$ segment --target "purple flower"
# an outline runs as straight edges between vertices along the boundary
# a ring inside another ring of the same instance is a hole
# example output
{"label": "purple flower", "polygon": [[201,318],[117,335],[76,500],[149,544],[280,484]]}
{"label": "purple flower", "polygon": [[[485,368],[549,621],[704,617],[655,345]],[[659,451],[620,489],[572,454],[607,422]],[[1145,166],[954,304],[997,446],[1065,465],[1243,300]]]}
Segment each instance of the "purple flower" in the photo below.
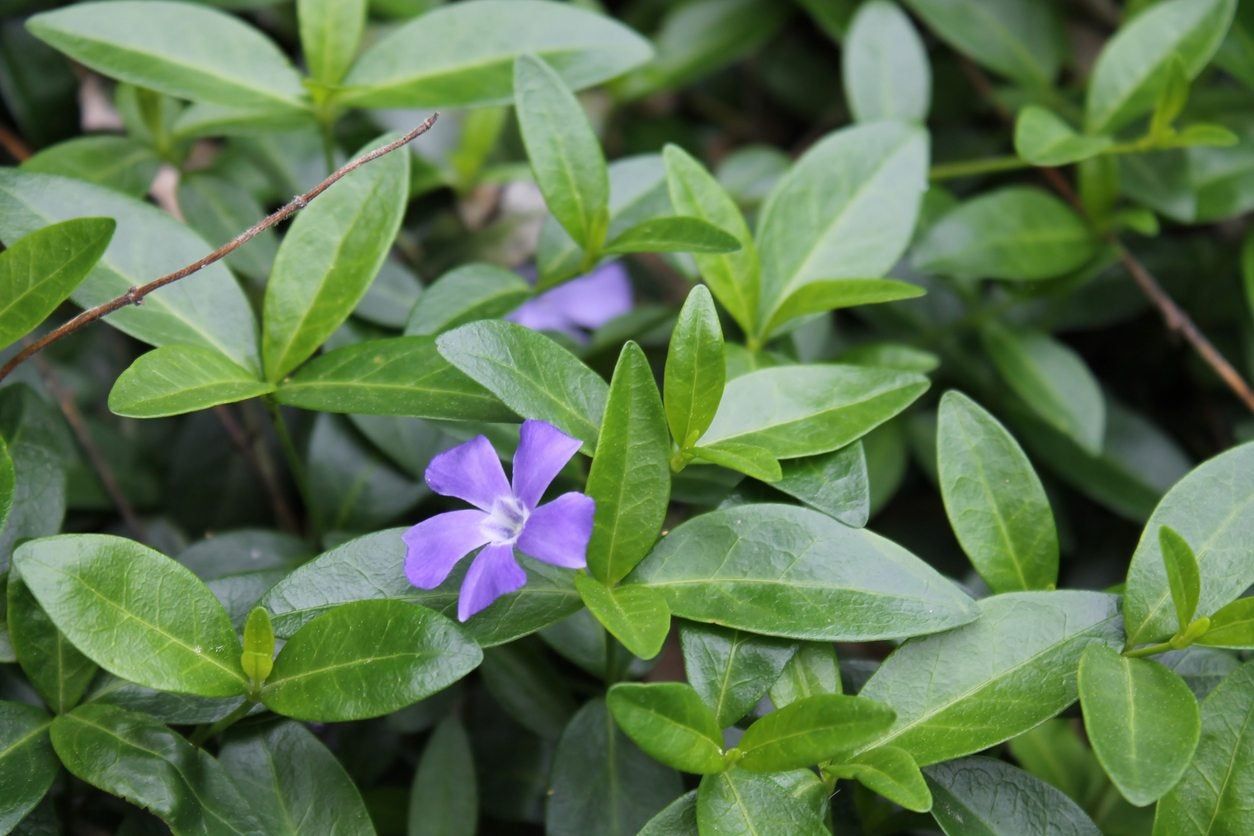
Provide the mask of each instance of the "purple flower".
{"label": "purple flower", "polygon": [[569,281],[526,302],[505,318],[534,330],[545,330],[559,332],[581,342],[585,340],[585,331],[597,329],[615,318],[631,311],[633,306],[632,289],[626,270],[620,262],[612,261],[604,264],[585,275]]}
{"label": "purple flower", "polygon": [[465,500],[477,508],[441,513],[410,528],[402,537],[407,546],[405,570],[410,583],[425,590],[440,586],[458,562],[474,550],[483,547],[468,569],[459,592],[458,619],[463,622],[501,596],[523,587],[527,576],[514,558],[515,545],[530,557],[556,566],[573,569],[586,567],[586,550],[592,532],[595,502],[580,492],[568,492],[543,505],[537,504],[549,485],[582,444],[544,421],[528,420],[522,424],[519,444],[514,458],[512,485],[507,481],[494,447],[483,435],[436,455],[425,471],[426,482],[435,493]]}

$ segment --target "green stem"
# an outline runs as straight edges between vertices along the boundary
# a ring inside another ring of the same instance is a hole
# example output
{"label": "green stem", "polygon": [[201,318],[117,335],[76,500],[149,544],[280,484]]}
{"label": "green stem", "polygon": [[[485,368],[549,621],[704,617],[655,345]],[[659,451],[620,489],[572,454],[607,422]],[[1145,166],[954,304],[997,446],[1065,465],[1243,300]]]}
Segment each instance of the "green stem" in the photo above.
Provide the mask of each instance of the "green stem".
{"label": "green stem", "polygon": [[249,714],[256,703],[251,699],[245,699],[236,709],[212,725],[202,726],[191,736],[190,741],[193,745],[200,746],[209,739],[221,733]]}
{"label": "green stem", "polygon": [[1033,168],[1032,164],[1025,161],[1015,156],[996,156],[941,164],[933,166],[930,170],[929,175],[930,180],[934,182],[988,173]]}
{"label": "green stem", "polygon": [[311,538],[316,546],[319,539],[320,527],[312,497],[308,475],[282,413],[280,405],[271,398],[263,398],[272,419],[272,423],[281,448],[302,500],[309,523]]}
{"label": "green stem", "polygon": [[1125,651],[1123,655],[1130,658],[1139,658],[1170,651],[1176,649],[1170,642],[1161,642],[1161,643],[1149,645],[1134,649]]}

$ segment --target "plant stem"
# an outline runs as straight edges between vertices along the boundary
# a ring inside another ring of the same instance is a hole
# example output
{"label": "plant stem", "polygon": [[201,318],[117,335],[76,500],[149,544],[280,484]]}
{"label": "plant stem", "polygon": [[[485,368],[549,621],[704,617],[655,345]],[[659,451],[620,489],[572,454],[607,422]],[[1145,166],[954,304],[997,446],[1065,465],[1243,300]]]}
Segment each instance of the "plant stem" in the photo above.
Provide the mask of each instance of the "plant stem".
{"label": "plant stem", "polygon": [[1123,655],[1130,658],[1140,658],[1169,651],[1176,649],[1170,642],[1161,642],[1161,643],[1149,645],[1131,650],[1125,651]]}
{"label": "plant stem", "polygon": [[211,725],[200,727],[190,738],[190,742],[196,746],[200,746],[209,739],[224,731],[246,716],[252,709],[256,703],[253,699],[245,699],[235,710]]}
{"label": "plant stem", "polygon": [[935,165],[930,169],[929,178],[932,182],[936,182],[981,174],[1032,168],[1032,164],[1017,157],[1008,155],[973,159]]}
{"label": "plant stem", "polygon": [[263,398],[271,417],[274,429],[290,471],[296,484],[304,506],[308,523],[310,538],[316,547],[320,538],[320,527],[310,488],[307,472],[284,418],[279,404],[271,398]]}

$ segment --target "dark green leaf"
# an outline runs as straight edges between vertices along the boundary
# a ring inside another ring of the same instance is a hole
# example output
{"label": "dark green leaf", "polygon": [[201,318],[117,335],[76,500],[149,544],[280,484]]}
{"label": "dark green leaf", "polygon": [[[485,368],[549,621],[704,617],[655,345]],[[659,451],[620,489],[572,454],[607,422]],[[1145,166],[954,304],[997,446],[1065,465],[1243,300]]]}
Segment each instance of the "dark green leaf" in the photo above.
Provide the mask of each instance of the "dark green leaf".
{"label": "dark green leaf", "polygon": [[[214,246],[223,245],[265,216],[266,212],[256,198],[243,186],[233,181],[207,173],[191,173],[180,176],[177,195],[179,208],[188,224]],[[257,281],[264,280],[270,273],[278,247],[278,239],[272,230],[264,230],[225,258],[226,263],[241,274]]]}
{"label": "dark green leaf", "polygon": [[1113,144],[1113,138],[1105,135],[1091,136],[1079,134],[1066,122],[1052,111],[1038,105],[1029,105],[1020,111],[1015,123],[1014,144],[1016,153],[1024,160],[1038,166],[1061,166],[1081,161],[1099,155]]}
{"label": "dark green leaf", "polygon": [[1056,788],[1004,762],[985,757],[971,757],[929,767],[925,772],[934,800],[932,814],[947,836],[1017,836],[1028,833],[1044,836],[1099,836],[1100,832],[1083,810]]}
{"label": "dark green leaf", "polygon": [[[0,437],[4,438],[13,478],[8,484],[8,501],[0,500],[0,508],[7,508],[8,514],[0,530],[0,571],[8,570],[14,546],[26,539],[50,535],[60,531],[66,507],[66,465],[62,452],[71,449],[73,442],[59,413],[27,386],[15,383],[0,390]],[[0,475],[0,497],[4,495],[5,476]],[[0,463],[0,474],[6,473],[6,468]]]}
{"label": "dark green leaf", "polygon": [[817,456],[790,460],[782,464],[782,478],[771,486],[852,527],[860,528],[866,525],[870,511],[870,496],[865,455],[861,442],[855,442],[838,450]]}
{"label": "dark green leaf", "polygon": [[838,694],[842,692],[841,674],[834,646],[827,642],[803,642],[784,667],[781,674],[771,686],[769,692],[774,707],[781,708],[800,699],[821,694]]}
{"label": "dark green leaf", "polygon": [[419,762],[411,789],[408,813],[408,836],[473,836],[477,831],[479,808],[475,767],[469,740],[459,721],[451,717],[440,723],[430,738]]}
{"label": "dark green leaf", "polygon": [[608,707],[619,726],[642,750],[659,761],[682,771],[699,774],[710,774],[723,771],[722,731],[714,716],[690,685],[677,683],[621,683],[610,689],[607,699]]}
{"label": "dark green leaf", "polygon": [[544,654],[531,644],[519,642],[487,649],[478,672],[491,695],[514,720],[543,739],[556,740],[575,712],[576,706],[568,691],[567,683]]}
{"label": "dark green leaf", "polygon": [[214,350],[195,345],[167,345],[144,354],[119,376],[109,394],[109,409],[117,415],[136,418],[156,418],[203,410],[219,405],[259,397],[274,391],[274,385],[258,379],[255,375]]}
{"label": "dark green leaf", "polygon": [[75,648],[49,618],[26,586],[16,568],[11,568],[7,583],[7,619],[10,640],[19,664],[50,710],[58,714],[66,712],[79,702],[98,669],[94,664]]}
{"label": "dark green leaf", "polygon": [[637,836],[699,836],[697,821],[697,790],[692,790],[681,796],[648,821],[644,827],[638,832]]}
{"label": "dark green leaf", "polygon": [[1187,541],[1169,526],[1161,526],[1159,530],[1159,543],[1164,561],[1164,567],[1170,593],[1176,611],[1178,632],[1183,632],[1190,624],[1197,610],[1201,582],[1197,559]]}
{"label": "dark green leaf", "polygon": [[793,797],[771,777],[734,769],[717,775],[709,775],[702,779],[697,796],[697,820],[700,833],[715,836],[732,836],[736,834],[788,834],[792,836],[825,836],[830,833],[824,823],[801,801]]}
{"label": "dark green leaf", "polygon": [[924,44],[905,13],[894,3],[882,0],[861,5],[851,21],[842,52],[843,79],[849,107],[856,121],[869,122],[888,119],[921,122],[926,119],[931,97],[931,72]]}
{"label": "dark green leaf", "polygon": [[721,399],[726,379],[723,333],[709,290],[700,285],[689,292],[670,340],[666,361],[663,387],[666,417],[672,438],[681,450],[694,447],[713,419]]}
{"label": "dark green leaf", "polygon": [[8,451],[8,447],[2,436],[0,436],[0,531],[4,530],[8,516],[13,504],[16,485],[16,477],[13,460]]}
{"label": "dark green leaf", "polygon": [[915,812],[926,812],[932,808],[932,795],[918,766],[908,752],[896,747],[886,746],[871,750],[826,767],[824,771],[840,778],[853,779],[893,802]]}
{"label": "dark green leaf", "polygon": [[0,700],[0,832],[10,833],[39,802],[51,786],[58,773],[58,763],[48,739],[49,718],[42,710],[25,704]]}
{"label": "dark green leaf", "polygon": [[622,587],[612,589],[585,575],[580,574],[575,576],[575,585],[584,603],[601,624],[633,654],[643,659],[651,659],[659,653],[669,631],[670,615],[665,598],[654,590],[644,587]]}
{"label": "dark green leaf", "polygon": [[776,681],[797,649],[797,643],[699,623],[684,623],[679,630],[687,680],[713,710],[719,728],[731,726],[751,711]]}
{"label": "dark green leaf", "polygon": [[853,752],[869,741],[879,736],[893,724],[895,714],[889,707],[860,697],[832,694],[825,694],[801,698],[759,719],[748,728],[738,745],[742,755],[738,762],[739,768],[759,772],[772,772],[806,767]]}
{"label": "dark green leaf", "polygon": [[489,264],[468,264],[446,273],[425,289],[410,314],[405,330],[406,335],[436,335],[471,321],[497,318],[517,308],[531,295],[531,288],[517,273]]}

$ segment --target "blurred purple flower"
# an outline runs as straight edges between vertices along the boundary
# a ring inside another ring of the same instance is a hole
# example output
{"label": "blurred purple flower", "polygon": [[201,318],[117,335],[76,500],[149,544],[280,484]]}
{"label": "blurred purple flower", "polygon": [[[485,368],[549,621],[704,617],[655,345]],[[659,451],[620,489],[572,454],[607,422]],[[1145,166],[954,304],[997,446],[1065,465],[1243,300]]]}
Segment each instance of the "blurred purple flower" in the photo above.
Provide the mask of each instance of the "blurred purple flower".
{"label": "blurred purple flower", "polygon": [[597,329],[612,320],[631,311],[633,306],[632,289],[626,270],[621,262],[613,261],[604,264],[585,275],[571,280],[533,298],[505,317],[533,330],[545,330],[558,332],[582,343],[586,338],[585,332]]}
{"label": "blurred purple flower", "polygon": [[523,587],[527,576],[514,557],[515,545],[529,556],[558,567],[574,569],[586,567],[586,550],[592,532],[595,502],[580,492],[568,492],[542,506],[537,503],[556,476],[582,444],[544,421],[526,420],[521,426],[520,442],[514,458],[512,486],[507,480],[494,447],[482,434],[435,457],[424,472],[428,486],[438,494],[463,499],[477,508],[441,513],[412,527],[402,537],[407,546],[405,570],[410,583],[425,590],[440,586],[458,562],[474,550],[483,547],[473,561],[461,585],[457,618],[463,622],[501,596]]}

